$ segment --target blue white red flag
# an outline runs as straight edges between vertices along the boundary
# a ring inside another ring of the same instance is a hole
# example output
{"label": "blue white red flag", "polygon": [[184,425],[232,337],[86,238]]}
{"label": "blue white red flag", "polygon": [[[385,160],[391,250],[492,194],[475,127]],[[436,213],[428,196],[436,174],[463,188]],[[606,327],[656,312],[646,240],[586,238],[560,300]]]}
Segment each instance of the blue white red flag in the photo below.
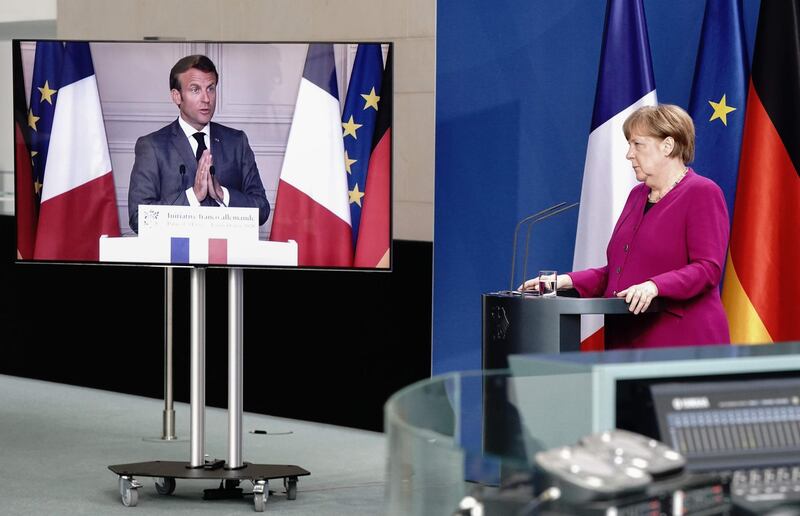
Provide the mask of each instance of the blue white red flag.
{"label": "blue white red flag", "polygon": [[[118,213],[110,158],[97,85],[89,44],[68,42],[64,45],[63,64],[60,75],[54,86],[47,82],[47,95],[57,95],[52,121],[51,133],[44,161],[44,176],[34,255],[36,259],[67,261],[95,261],[99,259],[99,239],[101,235],[119,236]],[[39,56],[37,43],[37,61]]]}
{"label": "blue white red flag", "polygon": [[34,184],[30,143],[30,134],[32,130],[29,124],[31,116],[25,97],[21,48],[19,41],[13,41],[12,46],[14,112],[15,124],[15,206],[14,204],[17,233],[17,259],[31,259],[33,255],[38,207],[38,197],[34,189]]}
{"label": "blue white red flag", "polygon": [[[613,229],[630,191],[637,183],[631,166],[626,158],[627,144],[622,128],[625,119],[639,107],[657,104],[645,15],[642,0],[608,0],[593,116],[586,157],[573,265],[573,270],[604,266],[606,262],[606,248]],[[603,316],[582,316],[581,332],[582,350],[603,349]]]}
{"label": "blue white red flag", "polygon": [[274,241],[296,240],[298,247],[298,264],[302,266],[322,266],[347,267],[352,265],[353,251],[341,117],[332,44],[310,44],[308,50],[281,172],[270,239]]}

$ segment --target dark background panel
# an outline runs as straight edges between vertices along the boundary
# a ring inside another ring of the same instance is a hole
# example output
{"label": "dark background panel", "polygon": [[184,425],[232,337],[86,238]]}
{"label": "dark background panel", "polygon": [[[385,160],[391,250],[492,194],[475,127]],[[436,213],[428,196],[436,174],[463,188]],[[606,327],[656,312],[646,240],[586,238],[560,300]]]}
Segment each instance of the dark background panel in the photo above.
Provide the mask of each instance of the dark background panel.
{"label": "dark background panel", "polygon": [[[244,270],[244,411],[375,430],[383,427],[383,404],[397,389],[430,376],[432,244],[426,242],[394,241],[394,270],[390,273],[277,270]],[[0,350],[0,373],[159,398],[163,398],[164,268],[153,267],[14,264],[14,217],[0,217],[0,241],[4,242],[0,276],[0,319],[3,329]],[[227,407],[227,270],[210,268],[207,272],[206,400],[208,406]],[[189,269],[175,269],[174,302],[174,400],[189,402]]]}

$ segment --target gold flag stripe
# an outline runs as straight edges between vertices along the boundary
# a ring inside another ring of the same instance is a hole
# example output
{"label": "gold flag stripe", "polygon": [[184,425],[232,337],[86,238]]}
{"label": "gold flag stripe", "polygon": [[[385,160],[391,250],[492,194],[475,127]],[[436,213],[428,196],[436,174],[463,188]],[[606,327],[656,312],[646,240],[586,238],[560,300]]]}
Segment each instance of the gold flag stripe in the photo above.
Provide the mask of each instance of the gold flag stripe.
{"label": "gold flag stripe", "polygon": [[727,313],[732,343],[755,344],[765,344],[774,342],[743,288],[739,280],[729,252],[727,259],[724,286],[722,297],[723,304]]}

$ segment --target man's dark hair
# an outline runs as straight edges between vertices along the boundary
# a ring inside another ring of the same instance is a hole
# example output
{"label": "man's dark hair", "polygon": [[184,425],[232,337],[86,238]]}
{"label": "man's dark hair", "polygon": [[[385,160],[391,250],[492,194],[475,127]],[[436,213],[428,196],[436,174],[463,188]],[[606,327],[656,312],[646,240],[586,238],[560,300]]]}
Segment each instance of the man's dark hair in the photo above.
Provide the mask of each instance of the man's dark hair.
{"label": "man's dark hair", "polygon": [[178,76],[183,73],[193,68],[206,73],[213,73],[218,82],[218,74],[214,63],[207,57],[203,55],[190,55],[179,60],[172,68],[170,74],[170,90],[175,89],[181,91],[181,85]]}

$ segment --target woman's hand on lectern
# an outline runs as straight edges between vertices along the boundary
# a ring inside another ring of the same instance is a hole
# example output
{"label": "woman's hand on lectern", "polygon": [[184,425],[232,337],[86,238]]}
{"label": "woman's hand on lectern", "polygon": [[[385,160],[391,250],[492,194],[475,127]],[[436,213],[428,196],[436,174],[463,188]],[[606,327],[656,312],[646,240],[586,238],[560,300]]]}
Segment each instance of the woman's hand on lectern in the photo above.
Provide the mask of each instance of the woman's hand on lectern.
{"label": "woman's hand on lectern", "polygon": [[651,280],[644,281],[646,282],[631,286],[624,290],[616,293],[617,297],[624,297],[629,306],[629,310],[636,314],[646,311],[654,298],[658,296],[658,289],[655,283]]}
{"label": "woman's hand on lectern", "polygon": [[[518,290],[524,292],[538,292],[539,288],[539,276],[526,281],[518,287]],[[566,274],[561,274],[557,276],[556,284],[557,282],[556,288],[559,290],[568,289],[573,287],[572,278]]]}

